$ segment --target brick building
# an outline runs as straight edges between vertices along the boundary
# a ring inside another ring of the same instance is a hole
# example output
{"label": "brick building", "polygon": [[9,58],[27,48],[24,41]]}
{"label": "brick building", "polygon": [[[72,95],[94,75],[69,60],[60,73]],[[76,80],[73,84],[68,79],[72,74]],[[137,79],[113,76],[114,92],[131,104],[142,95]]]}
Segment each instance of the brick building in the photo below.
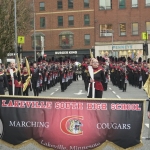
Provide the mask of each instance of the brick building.
{"label": "brick building", "polygon": [[[150,0],[105,0],[107,1],[100,0],[96,0],[95,3],[95,31],[96,35],[95,42],[95,53],[97,56],[102,55],[106,54],[105,53],[116,56],[130,56],[135,59],[143,55],[143,43],[145,43],[141,36],[142,32],[146,32],[146,30],[149,35],[150,33],[150,14],[149,16],[150,8]],[[150,44],[149,45],[148,44],[150,51]],[[149,40],[146,41],[150,43]]]}
{"label": "brick building", "polygon": [[[84,0],[35,0],[36,24],[36,46],[37,52],[41,52],[41,36],[44,37],[44,53],[49,57],[53,56],[58,57],[67,55],[69,56],[78,58],[80,62],[84,55],[89,54],[89,49],[92,49],[96,56],[104,55],[105,54],[117,56],[130,56],[134,58],[139,57],[143,55],[143,43],[145,43],[141,36],[142,32],[147,32],[149,36],[150,32],[150,0]],[[34,56],[33,35],[33,30],[26,38],[26,42],[23,46],[23,56]],[[148,44],[149,50],[150,48],[150,44]],[[148,38],[147,42],[150,43]]]}
{"label": "brick building", "polygon": [[[44,53],[47,54],[47,58],[55,55],[55,58],[66,56],[77,58],[80,62],[84,56],[84,55],[89,54],[89,49],[95,48],[94,47],[95,43],[94,34],[94,0],[35,0],[35,9],[36,15],[35,19],[36,25],[35,30],[36,28],[36,47],[37,53],[42,51],[41,50],[41,36],[44,37]],[[34,56],[34,33],[33,31],[28,35],[26,37],[26,42],[23,46],[23,56]]]}

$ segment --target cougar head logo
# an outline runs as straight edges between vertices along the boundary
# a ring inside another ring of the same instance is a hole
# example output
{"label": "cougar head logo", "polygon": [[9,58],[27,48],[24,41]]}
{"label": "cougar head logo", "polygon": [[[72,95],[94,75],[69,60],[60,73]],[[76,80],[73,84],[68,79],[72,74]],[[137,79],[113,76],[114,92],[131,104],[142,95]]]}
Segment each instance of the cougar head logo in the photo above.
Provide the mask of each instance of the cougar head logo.
{"label": "cougar head logo", "polygon": [[82,124],[79,120],[70,120],[70,122],[69,120],[70,124],[68,128],[68,129],[71,133],[76,134],[82,133],[82,132],[81,128]]}
{"label": "cougar head logo", "polygon": [[80,122],[85,119],[84,118],[83,116],[68,116],[64,118],[63,118],[60,123],[60,128],[62,132],[68,135],[73,136],[78,136],[83,135],[83,131],[82,128],[83,124]]}

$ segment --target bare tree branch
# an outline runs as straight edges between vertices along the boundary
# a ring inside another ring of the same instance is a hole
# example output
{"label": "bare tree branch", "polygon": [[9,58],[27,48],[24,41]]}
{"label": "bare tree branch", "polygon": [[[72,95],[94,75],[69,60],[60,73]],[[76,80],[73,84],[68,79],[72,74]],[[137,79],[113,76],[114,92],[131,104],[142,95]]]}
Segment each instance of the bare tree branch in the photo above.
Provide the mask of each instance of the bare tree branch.
{"label": "bare tree branch", "polygon": [[[7,53],[12,52],[14,52],[14,42],[15,38],[14,23],[14,4],[13,0],[0,0],[0,59],[4,59],[7,55]],[[16,0],[17,4],[17,29],[18,35],[26,35],[32,29],[31,22],[33,18],[33,12],[31,2],[30,0]]]}

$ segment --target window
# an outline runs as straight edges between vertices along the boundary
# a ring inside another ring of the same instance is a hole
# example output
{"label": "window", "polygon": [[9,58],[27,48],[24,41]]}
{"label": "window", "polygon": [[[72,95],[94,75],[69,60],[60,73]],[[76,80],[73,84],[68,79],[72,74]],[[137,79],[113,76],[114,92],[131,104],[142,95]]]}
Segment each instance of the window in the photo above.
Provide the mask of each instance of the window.
{"label": "window", "polygon": [[40,17],[40,26],[41,28],[45,28],[45,17]]}
{"label": "window", "polygon": [[138,0],[132,0],[132,6],[133,8],[138,7]]}
{"label": "window", "polygon": [[65,49],[67,48],[71,48],[73,46],[74,42],[74,36],[72,32],[68,31],[64,31],[60,33],[59,36],[60,46]]}
{"label": "window", "polygon": [[150,6],[150,0],[146,0],[145,3],[146,6]]}
{"label": "window", "polygon": [[125,8],[125,1],[127,0],[119,0],[119,9],[121,9]]}
{"label": "window", "polygon": [[108,9],[112,9],[112,0],[99,0],[99,9],[102,10]]}
{"label": "window", "polygon": [[45,3],[44,2],[40,2],[40,11],[44,11],[45,9]]}
{"label": "window", "polygon": [[84,0],[84,8],[88,8],[89,6],[89,0]]}
{"label": "window", "polygon": [[84,17],[84,25],[90,25],[90,18],[89,14],[85,14]]}
{"label": "window", "polygon": [[146,30],[149,35],[150,33],[150,22],[146,22]]}
{"label": "window", "polygon": [[132,35],[138,35],[138,23],[132,23]]}
{"label": "window", "polygon": [[[45,35],[42,33],[41,32],[38,33],[39,32],[35,33],[35,39],[34,39],[34,34],[32,34],[32,36],[31,36],[31,41],[32,41],[32,48],[34,48],[34,41],[35,41],[36,48],[37,50],[41,50],[41,46],[43,46],[41,45],[42,43],[41,43],[41,37],[44,37],[44,39],[45,39]],[[45,41],[45,40],[44,41]]]}
{"label": "window", "polygon": [[58,26],[63,26],[63,16],[58,16]]}
{"label": "window", "polygon": [[101,25],[100,26],[100,36],[112,36],[112,24],[103,24]]}
{"label": "window", "polygon": [[90,45],[90,36],[91,35],[87,34],[85,35],[84,36],[84,41],[85,45]]}
{"label": "window", "polygon": [[74,16],[69,16],[68,19],[68,24],[69,26],[73,26],[74,24]]}
{"label": "window", "polygon": [[73,0],[68,0],[68,8],[71,9],[73,8]]}
{"label": "window", "polygon": [[120,26],[120,36],[122,36],[126,35],[126,24],[125,23],[121,23]]}
{"label": "window", "polygon": [[62,9],[63,8],[62,1],[63,0],[58,0],[57,3],[57,7],[58,9]]}

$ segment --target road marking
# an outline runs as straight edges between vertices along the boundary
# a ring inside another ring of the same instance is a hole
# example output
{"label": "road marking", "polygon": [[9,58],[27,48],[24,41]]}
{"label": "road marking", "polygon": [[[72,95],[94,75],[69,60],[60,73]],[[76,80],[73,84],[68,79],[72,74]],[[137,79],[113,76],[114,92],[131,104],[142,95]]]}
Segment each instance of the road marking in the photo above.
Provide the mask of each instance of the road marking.
{"label": "road marking", "polygon": [[[117,95],[115,91],[111,91],[116,95],[117,98],[121,99],[122,98],[118,95]],[[112,90],[110,87],[108,88],[111,90]]]}
{"label": "road marking", "polygon": [[116,94],[113,90],[112,92],[115,94]]}
{"label": "road marking", "polygon": [[142,139],[149,140],[150,140],[150,138],[148,137],[142,137]]}
{"label": "road marking", "polygon": [[50,94],[51,95],[55,94],[54,93],[54,92]]}
{"label": "road marking", "polygon": [[145,124],[146,127],[149,128],[149,124]]}
{"label": "road marking", "polygon": [[81,92],[83,91],[81,89],[78,93],[74,93],[74,94],[79,95],[86,94]]}
{"label": "road marking", "polygon": [[82,77],[79,77],[78,80],[81,81],[82,81]]}
{"label": "road marking", "polygon": [[58,89],[54,90],[56,91],[60,90]]}
{"label": "road marking", "polygon": [[121,97],[117,95],[116,95],[120,100],[121,98]]}

